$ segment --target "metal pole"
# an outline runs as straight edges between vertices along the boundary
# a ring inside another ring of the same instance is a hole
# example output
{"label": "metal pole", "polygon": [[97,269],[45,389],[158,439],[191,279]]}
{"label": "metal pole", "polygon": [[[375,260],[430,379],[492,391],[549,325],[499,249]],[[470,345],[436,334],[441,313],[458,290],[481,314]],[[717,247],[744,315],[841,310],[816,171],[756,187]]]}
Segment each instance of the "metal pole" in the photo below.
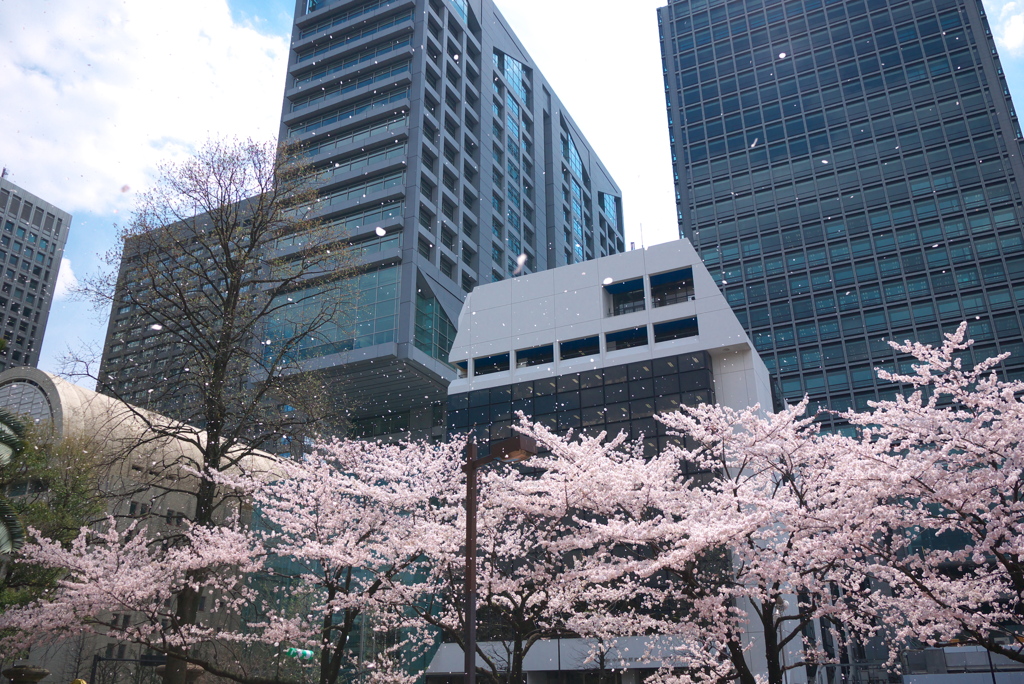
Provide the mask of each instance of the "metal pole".
{"label": "metal pole", "polygon": [[95,684],[96,681],[97,667],[99,660],[101,660],[101,656],[97,653],[93,655],[93,660],[90,677],[89,684]]}
{"label": "metal pole", "polygon": [[997,684],[997,682],[994,665],[992,660],[991,651],[986,648],[986,652],[990,669],[990,675],[992,680],[992,684]]}
{"label": "metal pole", "polygon": [[561,662],[561,643],[560,631],[556,632],[557,646],[557,669],[558,675],[557,680],[559,684],[564,684]]}
{"label": "metal pole", "polygon": [[466,463],[464,467],[467,486],[465,503],[466,511],[466,559],[465,582],[465,662],[466,684],[476,684],[476,607],[477,597],[476,574],[477,538],[476,520],[477,512],[477,448],[475,442],[471,440],[466,444]]}

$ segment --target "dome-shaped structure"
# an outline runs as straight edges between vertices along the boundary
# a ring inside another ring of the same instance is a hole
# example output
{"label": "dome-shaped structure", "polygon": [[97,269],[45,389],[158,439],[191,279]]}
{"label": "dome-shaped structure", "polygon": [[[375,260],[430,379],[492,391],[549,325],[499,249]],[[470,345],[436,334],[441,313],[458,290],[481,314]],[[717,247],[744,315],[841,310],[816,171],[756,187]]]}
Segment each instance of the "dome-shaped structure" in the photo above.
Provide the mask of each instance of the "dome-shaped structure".
{"label": "dome-shaped structure", "polygon": [[[165,416],[131,405],[72,383],[52,374],[31,367],[18,367],[0,373],[0,406],[35,423],[42,430],[50,429],[55,440],[63,440],[72,437],[79,439],[108,458],[111,464],[119,463],[122,476],[137,480],[140,473],[130,474],[129,467],[137,472],[143,466],[149,475],[181,477],[183,465],[186,470],[199,466],[203,457],[198,446],[205,440],[205,433],[200,429],[173,421]],[[240,465],[248,474],[275,476],[274,456],[253,449]]]}
{"label": "dome-shaped structure", "polygon": [[[89,455],[109,513],[123,522],[131,518],[143,520],[154,530],[163,525],[180,525],[182,520],[194,515],[196,490],[206,434],[201,430],[82,387],[35,368],[19,367],[0,373],[0,406],[37,425],[35,440],[61,442],[76,453]],[[97,653],[110,642],[104,635],[86,635],[83,642],[63,640],[33,648],[28,662],[40,664],[55,672],[75,672],[78,653]],[[263,452],[247,449],[231,471],[272,479],[282,476],[275,458]],[[218,520],[243,510],[246,503],[240,498],[229,502],[217,512]]]}
{"label": "dome-shaped structure", "polygon": [[58,439],[89,425],[95,428],[102,425],[110,425],[112,417],[120,417],[122,422],[127,415],[135,413],[116,400],[71,383],[55,375],[30,367],[18,367],[0,373],[0,406],[16,414],[30,419],[39,426],[49,424]]}

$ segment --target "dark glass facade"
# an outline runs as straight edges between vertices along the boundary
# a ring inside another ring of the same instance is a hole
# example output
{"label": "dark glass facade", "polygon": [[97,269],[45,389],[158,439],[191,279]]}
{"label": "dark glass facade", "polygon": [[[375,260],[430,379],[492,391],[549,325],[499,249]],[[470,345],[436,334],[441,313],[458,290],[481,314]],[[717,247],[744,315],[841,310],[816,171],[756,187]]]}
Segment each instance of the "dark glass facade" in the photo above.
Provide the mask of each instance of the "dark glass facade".
{"label": "dark glass facade", "polygon": [[57,281],[57,277],[72,218],[70,214],[28,192],[0,176],[0,325],[0,332],[8,347],[0,351],[0,371],[19,366],[36,367]]}
{"label": "dark glass facade", "polygon": [[808,393],[814,401],[839,410],[891,395],[898,389],[875,378],[874,367],[909,369],[909,360],[896,356],[885,341],[911,339],[932,343],[967,319],[977,359],[1009,350],[1009,374],[1020,378],[1024,361],[1020,316],[1024,282],[1024,239],[1021,232],[1021,132],[980,0],[679,0],[658,11],[681,235],[693,241],[789,402]]}
{"label": "dark glass facade", "polygon": [[663,425],[654,420],[653,415],[679,410],[680,405],[693,406],[715,402],[711,355],[707,351],[671,356],[554,377],[450,395],[448,399],[448,428],[453,435],[472,431],[480,446],[511,436],[516,413],[520,411],[552,430],[564,435],[569,430],[593,435],[604,431],[613,436],[623,431],[635,439],[644,434],[645,448],[651,454],[680,439],[667,435]]}

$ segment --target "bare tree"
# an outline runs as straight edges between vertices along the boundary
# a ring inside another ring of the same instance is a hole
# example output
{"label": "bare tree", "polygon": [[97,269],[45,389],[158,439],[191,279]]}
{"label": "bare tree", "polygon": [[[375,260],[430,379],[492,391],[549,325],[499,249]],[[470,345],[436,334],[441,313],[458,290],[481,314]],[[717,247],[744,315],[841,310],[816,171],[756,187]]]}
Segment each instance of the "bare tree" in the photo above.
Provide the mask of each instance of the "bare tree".
{"label": "bare tree", "polygon": [[[323,345],[343,345],[346,337],[345,302],[351,266],[344,236],[316,219],[315,172],[290,150],[251,141],[210,141],[186,162],[163,164],[153,189],[141,195],[129,224],[121,233],[119,247],[107,255],[108,272],[84,280],[79,291],[99,305],[111,307],[111,337],[97,381],[100,392],[124,400],[147,426],[147,441],[184,443],[188,448],[149,450],[162,455],[141,472],[166,500],[187,501],[176,510],[161,511],[157,501],[149,514],[164,513],[169,524],[149,527],[155,542],[166,546],[189,544],[181,526],[215,526],[239,508],[240,502],[213,477],[227,470],[246,474],[256,447],[287,453],[339,410],[332,406],[321,380],[302,366],[306,358],[324,351]],[[194,582],[176,595],[171,630],[198,623],[203,577],[198,572]],[[182,651],[168,648],[167,684],[183,684],[187,663]],[[93,375],[88,363],[78,363],[75,374]],[[173,420],[163,420],[144,409],[160,412]],[[181,477],[197,470],[199,477]]]}

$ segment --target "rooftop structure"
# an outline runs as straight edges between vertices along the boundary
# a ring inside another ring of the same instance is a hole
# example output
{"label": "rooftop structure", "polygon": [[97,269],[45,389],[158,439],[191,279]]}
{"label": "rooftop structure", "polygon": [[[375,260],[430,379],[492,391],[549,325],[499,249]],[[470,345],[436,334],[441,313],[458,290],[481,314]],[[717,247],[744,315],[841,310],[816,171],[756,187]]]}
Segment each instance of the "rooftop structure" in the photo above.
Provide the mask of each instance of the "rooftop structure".
{"label": "rooftop structure", "polygon": [[739,409],[759,404],[768,411],[772,407],[768,373],[732,311],[688,240],[681,240],[477,288],[467,299],[450,357],[462,375],[449,386],[448,421],[452,432],[474,429],[481,444],[509,436],[515,412],[521,411],[553,429],[617,434],[621,430],[636,438],[643,434],[650,449],[662,448],[669,438],[652,416],[681,406],[715,402]]}

